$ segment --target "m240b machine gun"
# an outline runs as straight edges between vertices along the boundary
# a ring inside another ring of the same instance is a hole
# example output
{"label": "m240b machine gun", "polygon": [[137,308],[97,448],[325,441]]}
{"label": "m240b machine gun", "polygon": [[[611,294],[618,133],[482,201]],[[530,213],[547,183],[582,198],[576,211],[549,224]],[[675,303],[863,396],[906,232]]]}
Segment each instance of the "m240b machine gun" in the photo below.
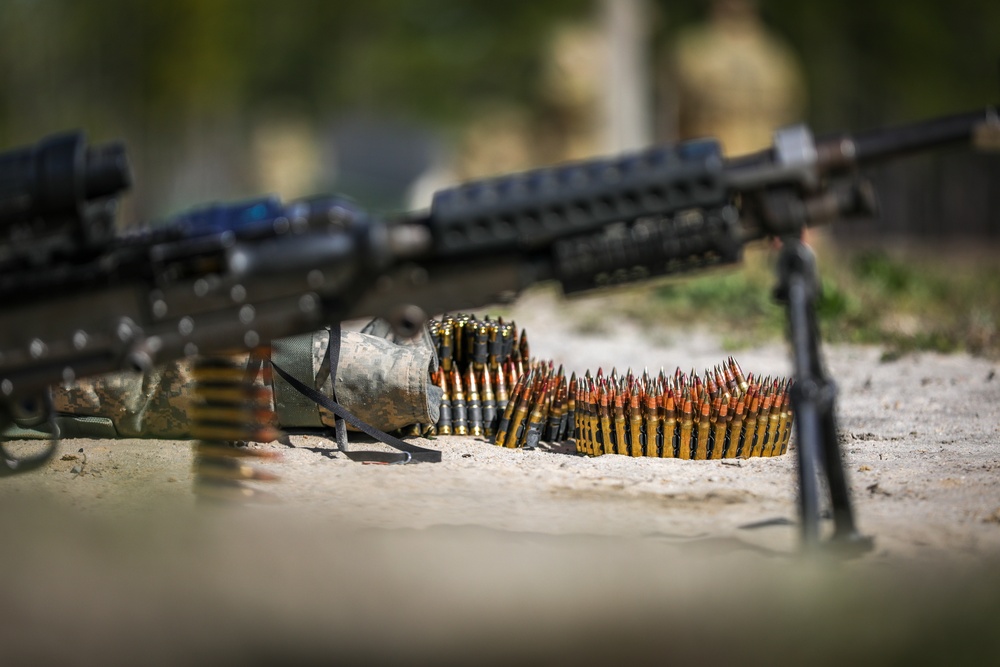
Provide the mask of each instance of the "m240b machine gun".
{"label": "m240b machine gun", "polygon": [[[81,377],[129,368],[142,369],[186,355],[247,348],[361,315],[383,315],[403,334],[417,332],[429,314],[512,300],[526,285],[554,279],[567,294],[740,261],[743,245],[761,238],[781,239],[776,296],[787,308],[795,374],[792,400],[796,415],[802,531],[806,545],[819,544],[820,472],[825,477],[833,510],[835,542],[866,545],[857,532],[836,433],[834,387],[821,362],[814,305],[819,290],[812,253],[800,240],[805,226],[875,213],[875,193],[857,169],[864,165],[971,139],[996,146],[1000,132],[997,111],[992,108],[889,129],[815,140],[805,125],[780,130],[770,150],[727,161],[714,140],[700,140],[462,184],[436,193],[430,210],[391,220],[376,219],[341,197],[318,197],[284,204],[274,198],[206,207],[147,229],[116,235],[113,224],[116,200],[131,182],[123,146],[88,147],[80,133],[60,135],[0,155],[0,423],[35,426],[51,418],[47,387]],[[38,468],[52,455],[53,446],[22,459],[2,451],[0,475]]]}

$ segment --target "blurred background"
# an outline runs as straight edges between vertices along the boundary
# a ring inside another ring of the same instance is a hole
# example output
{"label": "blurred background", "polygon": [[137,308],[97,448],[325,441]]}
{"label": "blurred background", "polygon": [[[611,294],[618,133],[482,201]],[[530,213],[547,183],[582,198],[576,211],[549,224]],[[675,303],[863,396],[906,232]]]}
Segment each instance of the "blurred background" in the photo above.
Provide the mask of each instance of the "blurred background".
{"label": "blurred background", "polygon": [[[894,2],[843,0],[555,0],[496,3],[324,0],[5,0],[0,6],[0,147],[27,144],[55,131],[83,127],[92,141],[126,140],[136,179],[121,218],[123,225],[160,219],[198,204],[272,192],[288,198],[321,192],[342,191],[379,213],[426,206],[432,191],[458,180],[696,136],[717,135],[730,155],[766,146],[775,127],[805,119],[817,133],[873,127],[986,106],[1000,96],[1000,4],[971,0]],[[1000,287],[992,250],[1000,232],[1000,158],[953,150],[875,172],[884,208],[879,223],[845,224],[814,240],[825,259],[823,316],[833,338],[888,343],[894,350],[935,349],[996,353]],[[767,299],[768,268],[750,256],[748,270],[693,283],[670,282],[634,315],[656,322],[662,312],[723,312],[767,336],[780,331],[781,315]]]}

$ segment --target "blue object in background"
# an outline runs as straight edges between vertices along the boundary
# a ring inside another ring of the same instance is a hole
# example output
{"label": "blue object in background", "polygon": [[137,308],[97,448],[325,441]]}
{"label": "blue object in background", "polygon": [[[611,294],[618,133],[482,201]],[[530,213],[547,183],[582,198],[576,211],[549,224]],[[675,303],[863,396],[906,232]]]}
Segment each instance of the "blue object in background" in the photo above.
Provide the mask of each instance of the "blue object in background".
{"label": "blue object in background", "polygon": [[249,233],[259,226],[271,227],[274,220],[285,215],[285,208],[277,196],[269,196],[236,203],[224,204],[211,204],[186,212],[168,220],[169,225],[186,237],[216,234],[228,231]]}

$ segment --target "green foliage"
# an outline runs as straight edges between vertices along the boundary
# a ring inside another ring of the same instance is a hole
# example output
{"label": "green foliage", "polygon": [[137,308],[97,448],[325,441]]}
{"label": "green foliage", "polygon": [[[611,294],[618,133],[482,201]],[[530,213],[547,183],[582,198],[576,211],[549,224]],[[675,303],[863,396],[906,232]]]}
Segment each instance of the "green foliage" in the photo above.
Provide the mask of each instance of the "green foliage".
{"label": "green foliage", "polygon": [[740,270],[722,269],[698,276],[672,278],[649,290],[637,287],[634,298],[619,300],[626,315],[650,328],[663,324],[684,326],[696,323],[703,323],[721,334],[727,347],[738,348],[780,335],[784,323],[782,311],[772,298],[774,279],[770,266],[770,253],[757,248],[749,251]]}
{"label": "green foliage", "polygon": [[888,346],[891,355],[920,349],[947,352],[962,350],[992,356],[1000,354],[1000,333],[996,316],[1000,313],[1000,270],[990,258],[966,252],[940,252],[935,254],[892,252],[882,249],[863,251],[844,258],[831,257],[827,271],[829,280],[858,300],[858,308],[849,316],[824,319],[824,325],[832,338],[882,343]]}
{"label": "green foliage", "polygon": [[[212,113],[242,116],[264,102],[292,100],[318,117],[348,106],[378,108],[447,124],[465,119],[482,100],[499,98],[531,105],[538,100],[537,71],[544,43],[556,22],[591,14],[597,3],[561,0],[472,3],[459,0],[337,0],[146,0],[8,0],[0,4],[0,140],[81,124],[112,129],[126,121],[162,127]],[[766,22],[800,54],[810,85],[812,118],[821,128],[896,120],[981,105],[996,97],[996,26],[1000,24],[1000,4],[972,0],[891,2],[759,0]],[[664,49],[680,29],[705,18],[705,0],[648,0],[655,20],[650,23],[657,50]]]}
{"label": "green foliage", "polygon": [[[820,253],[821,293],[817,307],[822,336],[828,341],[883,345],[888,358],[919,350],[943,352],[965,351],[992,357],[1000,356],[1000,269],[991,258],[964,253],[942,253],[933,257],[922,253],[892,253],[879,249],[848,253],[830,250]],[[653,290],[648,297],[622,301],[624,313],[646,325],[702,323],[719,332],[727,346],[736,348],[782,336],[786,327],[783,310],[771,300],[773,282],[772,253],[759,251],[749,253],[744,266],[731,271],[672,281]]]}
{"label": "green foliage", "polygon": [[740,322],[763,317],[771,310],[771,304],[766,290],[760,290],[755,281],[747,279],[736,273],[726,273],[699,280],[665,285],[656,289],[655,296],[672,309],[676,309],[682,312],[695,312],[700,309],[725,313],[726,317]]}
{"label": "green foliage", "polygon": [[821,290],[816,308],[818,316],[823,320],[834,320],[854,316],[858,311],[860,306],[857,300],[851,297],[849,293],[843,290],[833,281],[827,278],[821,278]]}
{"label": "green foliage", "polygon": [[[316,116],[333,114],[346,107],[383,108],[399,114],[449,122],[463,119],[475,98],[491,94],[530,103],[536,91],[532,73],[537,67],[541,46],[554,21],[579,15],[587,7],[570,1],[481,3],[440,0],[412,3],[401,0],[284,0],[85,0],[13,0],[0,4],[0,62],[8,73],[0,91],[1,120],[20,130],[36,130],[38,125],[79,124],[81,114],[128,116],[166,126],[217,112],[239,116],[261,103],[292,100]],[[37,106],[42,117],[24,111]]]}

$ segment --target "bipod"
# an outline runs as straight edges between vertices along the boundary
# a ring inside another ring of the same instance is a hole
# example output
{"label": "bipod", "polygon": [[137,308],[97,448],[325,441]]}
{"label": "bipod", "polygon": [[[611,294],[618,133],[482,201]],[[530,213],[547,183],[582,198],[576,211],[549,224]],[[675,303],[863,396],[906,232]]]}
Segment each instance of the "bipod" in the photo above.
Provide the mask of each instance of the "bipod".
{"label": "bipod", "polygon": [[[794,380],[790,395],[795,416],[795,424],[798,447],[799,509],[803,548],[807,551],[829,548],[845,555],[859,555],[875,548],[873,538],[859,534],[857,529],[843,460],[838,440],[835,409],[837,388],[823,367],[816,313],[816,303],[820,289],[814,253],[797,237],[789,236],[782,239],[782,246],[777,265],[778,282],[774,294],[776,300],[785,305],[788,319],[788,333],[793,359]],[[827,542],[821,541],[819,528],[821,493],[819,477],[821,473],[825,479],[832,507],[833,535]]]}

